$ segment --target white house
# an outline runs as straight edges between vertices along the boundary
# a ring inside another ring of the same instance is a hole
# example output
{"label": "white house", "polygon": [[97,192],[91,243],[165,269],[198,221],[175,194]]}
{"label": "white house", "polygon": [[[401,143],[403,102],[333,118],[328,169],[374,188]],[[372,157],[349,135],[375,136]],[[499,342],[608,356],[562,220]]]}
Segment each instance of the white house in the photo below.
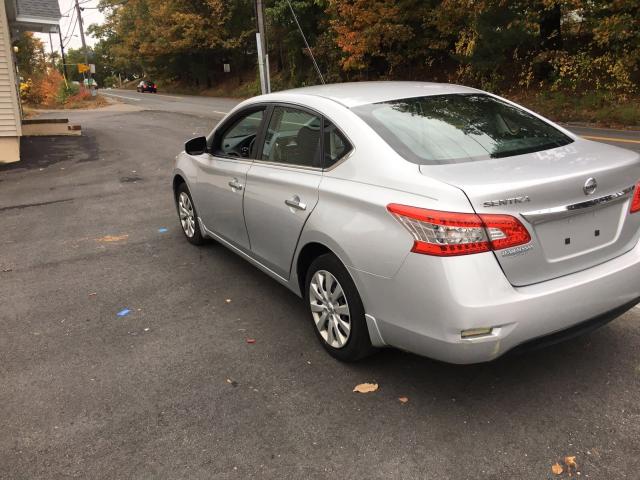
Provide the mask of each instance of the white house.
{"label": "white house", "polygon": [[57,0],[0,0],[0,163],[12,162],[20,160],[20,136],[22,135],[18,80],[11,41],[22,31],[45,32],[57,33],[59,28],[60,12]]}

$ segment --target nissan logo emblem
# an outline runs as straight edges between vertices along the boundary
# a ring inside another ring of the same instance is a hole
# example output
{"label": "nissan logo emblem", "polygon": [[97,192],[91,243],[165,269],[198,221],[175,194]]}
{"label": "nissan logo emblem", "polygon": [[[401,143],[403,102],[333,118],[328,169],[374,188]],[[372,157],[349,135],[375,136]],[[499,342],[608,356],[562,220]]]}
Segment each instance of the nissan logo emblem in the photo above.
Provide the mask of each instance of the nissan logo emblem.
{"label": "nissan logo emblem", "polygon": [[583,189],[585,195],[592,195],[596,191],[598,186],[597,182],[595,178],[591,177],[585,182]]}

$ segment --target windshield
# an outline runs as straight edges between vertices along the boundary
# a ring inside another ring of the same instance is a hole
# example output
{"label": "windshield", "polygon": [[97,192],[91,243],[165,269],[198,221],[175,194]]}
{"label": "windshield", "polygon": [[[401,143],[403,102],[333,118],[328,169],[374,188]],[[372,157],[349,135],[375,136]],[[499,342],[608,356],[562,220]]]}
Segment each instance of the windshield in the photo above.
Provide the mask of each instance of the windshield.
{"label": "windshield", "polygon": [[363,119],[392,147],[407,160],[420,164],[444,164],[506,157],[545,150],[570,144],[573,140],[554,127],[521,109],[487,95],[479,94],[449,94],[444,95],[410,98],[360,106],[352,110]]}

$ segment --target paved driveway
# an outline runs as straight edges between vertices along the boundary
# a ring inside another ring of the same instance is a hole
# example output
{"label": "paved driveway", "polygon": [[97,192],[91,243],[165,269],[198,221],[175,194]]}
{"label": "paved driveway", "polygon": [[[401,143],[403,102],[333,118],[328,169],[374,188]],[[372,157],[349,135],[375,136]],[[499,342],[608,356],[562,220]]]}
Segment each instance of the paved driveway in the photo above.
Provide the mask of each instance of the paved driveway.
{"label": "paved driveway", "polygon": [[[25,162],[0,169],[0,479],[106,478],[232,479],[259,478],[550,479],[551,465],[566,455],[575,455],[583,479],[637,479],[640,465],[640,312],[637,308],[596,333],[549,349],[484,365],[456,367],[388,349],[359,364],[341,364],[321,351],[300,299],[216,243],[198,250],[182,239],[170,193],[171,160],[185,138],[210,130],[221,115],[200,110],[190,113],[138,106],[72,114],[84,127],[84,137],[27,139],[24,145]],[[379,382],[380,390],[364,396],[351,391],[360,382]]]}

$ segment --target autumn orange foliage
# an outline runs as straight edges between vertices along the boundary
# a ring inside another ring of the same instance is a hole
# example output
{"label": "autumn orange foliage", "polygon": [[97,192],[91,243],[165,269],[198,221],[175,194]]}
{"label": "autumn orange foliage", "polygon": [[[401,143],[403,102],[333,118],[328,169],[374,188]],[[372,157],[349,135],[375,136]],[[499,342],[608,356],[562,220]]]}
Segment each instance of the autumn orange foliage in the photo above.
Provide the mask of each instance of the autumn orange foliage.
{"label": "autumn orange foliage", "polygon": [[24,101],[33,105],[38,105],[46,107],[53,107],[57,105],[60,90],[64,81],[63,76],[56,70],[50,69],[44,73],[35,75],[26,82],[24,92],[21,88],[21,95]]}

